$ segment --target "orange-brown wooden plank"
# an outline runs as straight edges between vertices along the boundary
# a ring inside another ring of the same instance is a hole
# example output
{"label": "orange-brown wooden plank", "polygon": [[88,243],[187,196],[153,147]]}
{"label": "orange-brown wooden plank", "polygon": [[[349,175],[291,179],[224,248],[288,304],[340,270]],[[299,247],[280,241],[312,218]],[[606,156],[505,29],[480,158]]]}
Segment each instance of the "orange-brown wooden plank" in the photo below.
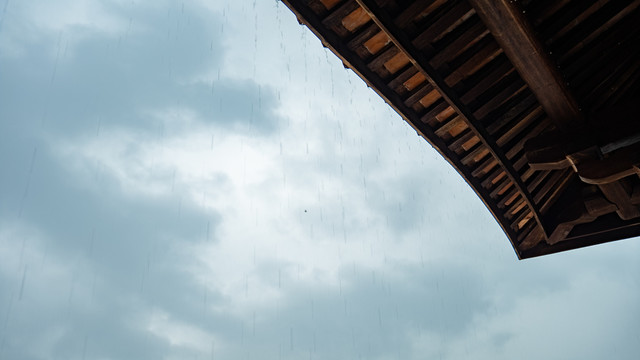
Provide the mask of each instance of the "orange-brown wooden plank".
{"label": "orange-brown wooden plank", "polygon": [[472,172],[472,176],[480,178],[484,176],[495,167],[498,163],[498,161],[493,157],[489,157],[482,163]]}
{"label": "orange-brown wooden plank", "polygon": [[471,46],[475,44],[486,36],[489,32],[483,24],[476,18],[476,23],[468,29],[461,35],[455,39],[443,49],[433,56],[430,62],[436,69],[460,54]]}
{"label": "orange-brown wooden plank", "polygon": [[502,178],[506,177],[506,173],[503,167],[498,167],[493,171],[491,172],[489,176],[487,176],[487,178],[483,180],[481,184],[484,188],[489,189],[490,189],[498,183]]}
{"label": "orange-brown wooden plank", "polygon": [[461,2],[452,9],[439,18],[412,41],[413,45],[420,49],[430,49],[432,46],[432,42],[448,29],[458,22],[462,18],[468,15],[473,10],[466,1]]}

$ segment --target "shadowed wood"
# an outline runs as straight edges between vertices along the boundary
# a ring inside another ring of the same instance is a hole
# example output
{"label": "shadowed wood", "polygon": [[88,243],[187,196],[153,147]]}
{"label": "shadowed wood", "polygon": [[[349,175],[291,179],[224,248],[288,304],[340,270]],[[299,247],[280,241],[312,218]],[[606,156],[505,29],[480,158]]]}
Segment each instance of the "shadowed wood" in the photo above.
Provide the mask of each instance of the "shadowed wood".
{"label": "shadowed wood", "polygon": [[578,201],[567,207],[561,215],[563,220],[555,229],[549,237],[548,242],[551,246],[565,239],[576,225],[592,222],[598,217],[617,210],[617,206],[600,197],[594,197],[596,196],[586,199],[582,202]]}
{"label": "shadowed wood", "polygon": [[558,127],[566,127],[582,118],[578,105],[568,89],[562,76],[546,53],[528,21],[514,2],[506,0],[469,0],[478,15],[489,29],[517,70],[533,92],[547,114]]}
{"label": "shadowed wood", "polygon": [[603,184],[598,186],[608,200],[617,206],[617,212],[621,219],[626,220],[632,219],[640,216],[640,211],[637,206],[633,205],[630,196],[619,181]]}

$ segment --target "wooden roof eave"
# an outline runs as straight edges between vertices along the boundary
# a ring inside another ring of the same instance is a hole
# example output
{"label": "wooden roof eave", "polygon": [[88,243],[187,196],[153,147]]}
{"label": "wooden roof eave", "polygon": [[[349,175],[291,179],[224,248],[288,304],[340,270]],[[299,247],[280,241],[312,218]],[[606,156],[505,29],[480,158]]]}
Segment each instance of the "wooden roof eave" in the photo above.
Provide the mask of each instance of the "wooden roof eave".
{"label": "wooden roof eave", "polygon": [[[634,153],[625,129],[634,123],[623,120],[624,130],[608,120],[623,107],[633,103],[633,94],[640,93],[637,83],[639,62],[630,56],[640,42],[631,14],[640,6],[640,0],[627,5],[611,2],[585,4],[573,2],[554,15],[558,8],[546,9],[543,4],[505,0],[455,0],[402,2],[393,0],[282,0],[306,26],[350,68],[366,82],[453,166],[483,201],[508,237],[518,257],[522,259],[615,240],[640,234],[640,180],[628,174],[640,173],[638,161],[615,161],[628,152]],[[556,28],[568,29],[560,40],[548,38],[554,32],[541,25],[544,20]],[[587,51],[579,47],[603,33],[603,45]],[[622,144],[623,149],[604,157],[597,154],[609,144]],[[640,126],[633,125],[628,134],[640,133]],[[577,47],[581,51],[579,59],[573,57]],[[585,106],[584,115],[577,102]]]}
{"label": "wooden roof eave", "polygon": [[[323,45],[331,50],[337,57],[341,59],[345,67],[353,70],[362,79],[399,114],[452,165],[471,187],[495,218],[509,239],[519,259],[522,259],[521,250],[516,242],[519,234],[510,227],[510,221],[504,218],[497,202],[493,201],[489,191],[483,186],[481,181],[472,175],[472,170],[463,164],[459,155],[449,148],[445,142],[439,137],[434,132],[411,108],[405,105],[403,99],[388,86],[354,51],[344,44],[338,35],[330,30],[323,24],[322,19],[308,6],[299,6],[298,2],[287,0],[282,1],[292,10],[298,19],[299,23],[306,25],[321,41]],[[487,141],[486,130],[474,131],[490,150],[493,156],[501,163],[508,177],[522,195],[532,212],[537,227],[542,229],[539,216],[529,193],[524,191],[525,187],[512,165],[506,158],[503,153],[497,153],[491,143]],[[418,67],[432,84],[444,89],[441,93],[450,106],[461,115],[465,116],[465,121],[472,129],[476,129],[475,125],[468,119],[470,112],[453,93],[449,87],[444,85],[444,79],[429,66],[425,69],[424,64]],[[402,50],[402,45],[397,38],[390,36],[395,45]],[[376,5],[368,1],[364,9],[369,10]],[[413,57],[409,56],[414,65],[420,65]],[[380,19],[369,12],[372,19]],[[383,24],[388,24],[387,19]],[[431,76],[435,77],[436,81]]]}
{"label": "wooden roof eave", "polygon": [[[506,171],[507,175],[523,198],[531,211],[538,226],[543,228],[538,208],[533,201],[530,192],[526,190],[526,186],[513,166],[512,162],[508,160],[495,141],[483,126],[476,126],[477,120],[469,108],[462,102],[460,98],[446,82],[444,78],[433,68],[423,54],[412,46],[410,41],[403,36],[401,32],[375,1],[371,0],[355,0],[369,15],[372,19],[387,35],[391,40],[412,62],[457,113],[461,115],[466,124],[489,150],[493,156]],[[510,235],[510,239],[519,259],[521,251]],[[495,216],[498,212],[487,204],[487,200],[482,199],[501,224],[500,217]],[[466,181],[473,185],[466,176]],[[505,229],[506,225],[500,224]],[[482,198],[482,194],[478,194]]]}

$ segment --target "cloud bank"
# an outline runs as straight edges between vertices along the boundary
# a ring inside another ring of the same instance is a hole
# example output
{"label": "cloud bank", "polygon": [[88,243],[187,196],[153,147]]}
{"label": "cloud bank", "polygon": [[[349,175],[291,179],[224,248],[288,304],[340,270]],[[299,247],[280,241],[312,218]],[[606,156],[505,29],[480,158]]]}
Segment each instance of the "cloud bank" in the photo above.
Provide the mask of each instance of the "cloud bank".
{"label": "cloud bank", "polygon": [[634,359],[640,348],[640,289],[637,240],[628,240],[518,263],[505,236],[477,197],[443,159],[334,56],[279,2],[133,2],[127,1],[5,2],[0,29],[0,312],[0,358],[21,359],[254,359],[419,359],[604,358]]}

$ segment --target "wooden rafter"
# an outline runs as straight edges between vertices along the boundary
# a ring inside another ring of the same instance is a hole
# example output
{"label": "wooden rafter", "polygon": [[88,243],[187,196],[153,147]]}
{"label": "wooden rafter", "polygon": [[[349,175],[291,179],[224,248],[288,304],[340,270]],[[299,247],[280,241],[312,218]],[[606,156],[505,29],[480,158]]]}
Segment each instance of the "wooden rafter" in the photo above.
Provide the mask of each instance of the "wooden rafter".
{"label": "wooden rafter", "polygon": [[433,67],[423,53],[415,47],[410,42],[396,26],[394,22],[374,0],[355,0],[369,15],[372,19],[387,35],[400,51],[404,53],[448,103],[461,117],[469,127],[506,171],[507,175],[515,187],[515,191],[521,194],[532,213],[538,225],[542,226],[539,212],[533,200],[524,183],[514,167],[484,127],[480,125],[473,113],[461,100],[444,78]]}

